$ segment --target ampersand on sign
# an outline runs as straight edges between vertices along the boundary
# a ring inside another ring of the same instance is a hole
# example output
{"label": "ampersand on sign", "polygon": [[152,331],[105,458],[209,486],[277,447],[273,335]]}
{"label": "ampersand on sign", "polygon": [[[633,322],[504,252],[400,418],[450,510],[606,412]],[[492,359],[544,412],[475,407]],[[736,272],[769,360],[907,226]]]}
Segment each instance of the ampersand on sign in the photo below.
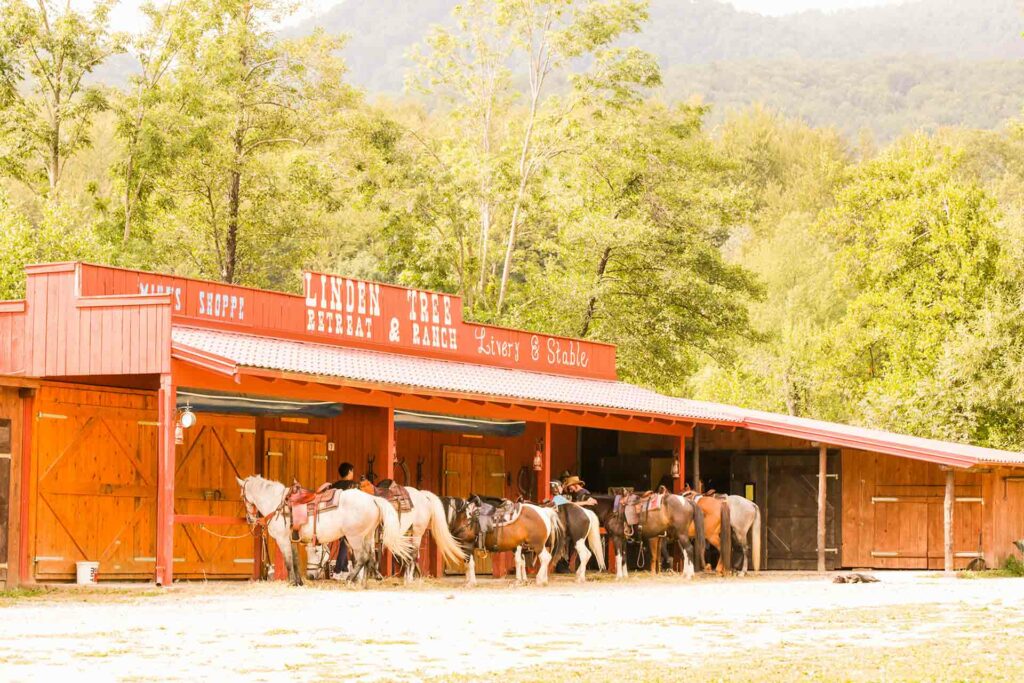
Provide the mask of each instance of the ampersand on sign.
{"label": "ampersand on sign", "polygon": [[397,317],[392,317],[390,321],[389,337],[389,341],[397,343],[400,341],[399,328],[399,322]]}
{"label": "ampersand on sign", "polygon": [[534,361],[536,361],[539,359],[540,351],[540,345],[539,338],[534,334],[531,338],[531,356]]}

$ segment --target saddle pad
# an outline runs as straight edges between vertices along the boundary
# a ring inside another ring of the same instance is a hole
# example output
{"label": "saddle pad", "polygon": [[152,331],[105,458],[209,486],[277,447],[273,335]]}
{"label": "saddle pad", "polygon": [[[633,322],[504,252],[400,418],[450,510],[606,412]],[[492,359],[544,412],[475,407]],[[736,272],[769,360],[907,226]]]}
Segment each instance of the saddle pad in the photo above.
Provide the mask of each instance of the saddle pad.
{"label": "saddle pad", "polygon": [[663,498],[663,494],[655,494],[650,497],[647,507],[648,510],[655,510],[660,509],[662,502]]}
{"label": "saddle pad", "polygon": [[517,521],[521,514],[523,506],[516,504],[513,508],[510,514],[506,517],[495,519],[495,526],[498,527],[509,525]]}
{"label": "saddle pad", "polygon": [[292,507],[292,526],[297,529],[304,525],[308,519],[308,505],[303,504]]}

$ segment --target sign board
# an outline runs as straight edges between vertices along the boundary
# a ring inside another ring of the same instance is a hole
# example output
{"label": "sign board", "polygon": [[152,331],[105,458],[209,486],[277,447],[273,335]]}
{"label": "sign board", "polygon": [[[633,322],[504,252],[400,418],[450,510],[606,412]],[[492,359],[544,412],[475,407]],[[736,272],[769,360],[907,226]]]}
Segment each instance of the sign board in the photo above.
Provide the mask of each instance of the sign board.
{"label": "sign board", "polygon": [[82,264],[80,290],[84,296],[165,293],[170,294],[174,323],[234,330],[261,335],[300,339],[325,343],[473,363],[603,379],[616,379],[615,346],[464,321],[461,296],[391,285],[317,272],[303,272],[301,296],[165,275]]}

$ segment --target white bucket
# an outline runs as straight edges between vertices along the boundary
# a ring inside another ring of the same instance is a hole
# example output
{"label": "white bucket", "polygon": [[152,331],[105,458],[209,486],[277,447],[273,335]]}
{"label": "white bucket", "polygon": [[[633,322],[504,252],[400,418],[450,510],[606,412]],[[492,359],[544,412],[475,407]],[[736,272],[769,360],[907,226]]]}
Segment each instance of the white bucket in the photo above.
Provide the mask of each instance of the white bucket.
{"label": "white bucket", "polygon": [[97,578],[99,563],[97,562],[80,561],[76,563],[77,584],[81,585],[98,584]]}

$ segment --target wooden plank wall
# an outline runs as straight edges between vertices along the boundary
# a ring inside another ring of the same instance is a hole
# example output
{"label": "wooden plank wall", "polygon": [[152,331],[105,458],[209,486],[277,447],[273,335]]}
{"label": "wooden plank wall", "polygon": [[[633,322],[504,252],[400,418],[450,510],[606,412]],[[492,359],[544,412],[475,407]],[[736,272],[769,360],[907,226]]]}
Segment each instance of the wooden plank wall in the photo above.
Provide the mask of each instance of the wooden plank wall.
{"label": "wooden plank wall", "polygon": [[[356,479],[367,473],[368,455],[375,454],[374,468],[378,477],[383,476],[385,467],[386,429],[386,414],[385,409],[347,404],[339,417],[330,419],[310,418],[301,420],[274,418],[257,418],[257,447],[263,450],[263,432],[275,431],[325,434],[329,443],[334,443],[334,451],[328,451],[328,478],[334,477],[341,461],[351,462],[356,468]],[[443,447],[447,445],[501,449],[505,452],[506,468],[506,496],[517,497],[516,476],[522,466],[532,467],[536,441],[544,436],[544,424],[528,422],[525,433],[518,437],[468,437],[457,433],[399,429],[397,433],[397,455],[406,461],[410,475],[409,485],[416,486],[417,462],[422,459],[422,481],[419,487],[443,495],[441,474]],[[576,472],[576,427],[552,425],[552,472],[557,473],[565,469]],[[301,482],[306,486],[314,487],[321,482]]]}
{"label": "wooden plank wall", "polygon": [[42,268],[27,271],[25,342],[27,353],[27,375],[42,377],[164,373],[170,371],[170,338],[171,318],[170,297],[119,297],[110,301],[79,298],[76,294],[74,269]]}
{"label": "wooden plank wall", "polygon": [[1024,469],[1002,468],[993,468],[991,471],[982,475],[982,491],[985,502],[982,514],[985,545],[985,558],[990,567],[1000,566],[1009,555],[1015,555],[1019,559],[1020,555],[1012,544],[1014,540],[1024,539],[1024,479]]}
{"label": "wooden plank wall", "polygon": [[0,302],[0,374],[25,374],[26,367],[25,352],[25,335],[26,313],[25,302],[23,301]]}

